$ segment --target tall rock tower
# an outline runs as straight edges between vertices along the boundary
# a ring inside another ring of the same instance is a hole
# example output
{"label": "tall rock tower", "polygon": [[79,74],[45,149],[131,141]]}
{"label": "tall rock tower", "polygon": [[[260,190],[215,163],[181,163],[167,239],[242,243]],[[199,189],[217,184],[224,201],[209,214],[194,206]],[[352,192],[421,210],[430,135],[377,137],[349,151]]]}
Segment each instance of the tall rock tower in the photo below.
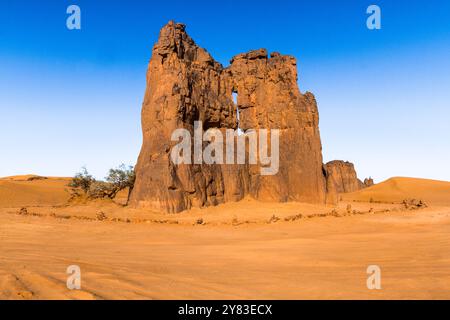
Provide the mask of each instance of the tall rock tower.
{"label": "tall rock tower", "polygon": [[[268,54],[265,48],[238,55],[233,58],[229,67],[225,68],[213,59],[207,51],[197,46],[187,34],[183,24],[170,22],[160,30],[160,37],[153,50],[147,73],[147,86],[142,111],[143,144],[136,168],[136,182],[130,200],[130,205],[171,213],[185,210],[194,206],[199,207],[215,205],[229,201],[237,201],[248,195],[263,201],[300,201],[314,203],[325,203],[327,194],[325,173],[323,168],[317,104],[312,93],[301,94],[297,84],[297,68],[295,58],[277,53]],[[222,131],[229,129],[280,129],[279,172],[274,176],[261,176],[258,166],[246,164],[187,164],[175,165],[170,158],[170,153],[176,142],[170,141],[173,131],[180,128],[187,129],[194,138],[194,121],[202,121],[203,129],[217,128]],[[233,100],[233,93],[237,95],[237,105]]]}

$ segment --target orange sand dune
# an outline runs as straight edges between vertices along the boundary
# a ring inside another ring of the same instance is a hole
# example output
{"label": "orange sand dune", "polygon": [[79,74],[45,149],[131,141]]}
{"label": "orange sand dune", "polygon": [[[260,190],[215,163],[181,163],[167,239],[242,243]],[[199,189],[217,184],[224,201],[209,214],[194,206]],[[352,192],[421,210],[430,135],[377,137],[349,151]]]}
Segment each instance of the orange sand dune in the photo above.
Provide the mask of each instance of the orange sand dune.
{"label": "orange sand dune", "polygon": [[[30,174],[26,175],[21,175],[11,176],[0,178],[0,182],[1,180],[16,181],[29,181],[30,179],[37,178],[38,178],[41,176]],[[44,177],[40,177],[42,178],[44,178]]]}
{"label": "orange sand dune", "polygon": [[[298,220],[293,222],[279,221],[275,223],[244,224],[239,226],[206,224],[202,226],[143,223],[119,223],[108,221],[89,221],[18,215],[10,213],[11,209],[0,210],[0,299],[450,299],[450,209],[427,208],[422,210]],[[382,290],[369,290],[366,285],[368,265],[377,265],[382,269]],[[68,290],[66,268],[71,265],[79,265],[82,273],[82,290]],[[254,211],[254,206],[247,206],[247,212]]]}
{"label": "orange sand dune", "polygon": [[356,192],[342,195],[342,199],[345,201],[362,201],[369,202],[371,199],[375,202],[399,202],[405,199],[409,199],[413,198],[422,200],[431,205],[450,205],[450,182],[424,179],[399,177],[395,177],[366,189],[361,190]]}
{"label": "orange sand dune", "polygon": [[[434,206],[450,199],[450,183],[420,179],[394,178],[362,191],[342,196],[352,199],[335,207],[297,203],[263,203],[248,198],[239,202],[169,215],[121,206],[110,201],[93,201],[57,207],[52,205],[64,203],[68,197],[67,188],[68,178],[29,179],[32,175],[0,179],[0,299],[450,299],[450,207]],[[399,204],[351,202],[352,214],[347,214],[349,201],[371,199],[378,201],[400,201],[406,198],[422,199],[430,204],[429,208],[412,210]],[[78,265],[82,273],[82,290],[69,290],[66,285],[67,277],[66,270],[69,265]],[[381,268],[382,290],[369,290],[366,285],[368,265],[377,265]],[[338,215],[328,215],[333,209]],[[300,219],[286,219],[300,215]]]}
{"label": "orange sand dune", "polygon": [[39,178],[39,176],[31,175],[20,175],[22,176],[17,176],[2,178],[0,180],[0,207],[41,206],[47,206],[58,205],[66,203],[69,198],[69,193],[66,191],[69,178]]}

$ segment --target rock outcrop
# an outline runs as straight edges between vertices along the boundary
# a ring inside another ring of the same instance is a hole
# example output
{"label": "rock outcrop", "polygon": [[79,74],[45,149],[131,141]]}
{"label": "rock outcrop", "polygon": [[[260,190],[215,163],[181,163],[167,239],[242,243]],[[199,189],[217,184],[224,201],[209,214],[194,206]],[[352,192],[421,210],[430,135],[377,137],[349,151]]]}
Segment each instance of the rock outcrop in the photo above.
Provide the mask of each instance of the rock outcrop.
{"label": "rock outcrop", "polygon": [[[136,182],[130,200],[130,205],[168,212],[177,212],[194,207],[210,206],[229,201],[237,201],[248,195],[263,201],[299,201],[324,204],[327,199],[327,183],[323,166],[317,103],[312,93],[301,94],[297,84],[297,65],[294,57],[273,53],[269,56],[265,49],[254,50],[234,57],[226,68],[214,60],[206,50],[199,47],[187,34],[183,24],[170,22],[160,30],[159,40],[154,46],[147,74],[147,85],[142,112],[143,144],[136,168]],[[180,128],[187,129],[194,137],[194,121],[202,121],[203,129],[217,128],[222,131],[229,129],[280,129],[279,174],[268,176],[261,175],[259,166],[248,164],[185,164],[175,165],[170,158],[170,153],[176,142],[170,141],[173,131]],[[237,95],[237,106],[233,100],[233,93]]]}
{"label": "rock outcrop", "polygon": [[364,179],[364,183],[363,181],[364,187],[370,187],[374,185],[374,180],[371,177]]}
{"label": "rock outcrop", "polygon": [[352,163],[339,160],[329,162],[323,166],[326,173],[327,180],[327,184],[328,188],[332,187],[337,193],[345,193],[357,191],[365,187],[363,183],[357,178],[357,174],[354,167]]}

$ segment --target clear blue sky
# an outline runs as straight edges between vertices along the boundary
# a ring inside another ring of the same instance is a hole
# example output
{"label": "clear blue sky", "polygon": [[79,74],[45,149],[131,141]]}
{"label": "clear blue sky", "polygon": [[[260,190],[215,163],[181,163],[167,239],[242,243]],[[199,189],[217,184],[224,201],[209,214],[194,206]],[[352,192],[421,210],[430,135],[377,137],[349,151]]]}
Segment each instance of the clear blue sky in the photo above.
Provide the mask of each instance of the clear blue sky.
{"label": "clear blue sky", "polygon": [[[146,67],[160,28],[170,19],[187,24],[187,30],[198,44],[206,48],[217,60],[226,65],[231,57],[238,53],[262,47],[298,57],[300,91],[310,91],[315,94],[319,105],[321,134],[325,161],[340,159],[353,161],[361,178],[371,175],[378,181],[394,176],[409,176],[450,180],[450,1],[443,1],[211,1],[102,1],[98,0],[44,1],[2,0],[0,8],[0,151],[0,176],[30,173],[60,176],[71,176],[84,164],[96,177],[103,177],[109,168],[123,163],[135,164],[141,144],[140,111],[144,93]],[[380,5],[382,12],[382,30],[371,31],[366,28],[366,8],[371,4]],[[66,9],[72,3],[81,7],[81,31],[69,31],[66,27]]]}

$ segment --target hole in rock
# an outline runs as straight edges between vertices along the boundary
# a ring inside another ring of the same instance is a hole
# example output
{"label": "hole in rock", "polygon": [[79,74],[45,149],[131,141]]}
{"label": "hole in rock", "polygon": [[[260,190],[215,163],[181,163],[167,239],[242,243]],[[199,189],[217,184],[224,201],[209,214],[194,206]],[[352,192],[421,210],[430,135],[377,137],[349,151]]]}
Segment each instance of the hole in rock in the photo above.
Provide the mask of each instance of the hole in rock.
{"label": "hole in rock", "polygon": [[240,112],[238,104],[238,93],[235,91],[233,91],[232,94],[232,99],[236,108],[237,122],[237,134],[240,135],[244,134],[244,132],[240,127]]}

